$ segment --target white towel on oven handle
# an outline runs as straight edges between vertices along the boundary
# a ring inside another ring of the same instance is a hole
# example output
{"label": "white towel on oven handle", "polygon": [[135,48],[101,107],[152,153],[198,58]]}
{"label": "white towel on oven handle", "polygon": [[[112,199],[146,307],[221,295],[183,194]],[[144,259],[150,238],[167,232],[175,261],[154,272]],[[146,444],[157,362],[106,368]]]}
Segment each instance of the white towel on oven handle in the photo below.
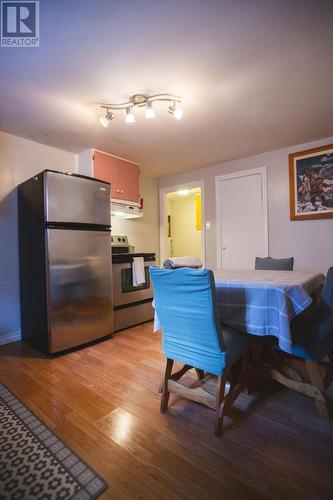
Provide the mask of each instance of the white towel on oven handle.
{"label": "white towel on oven handle", "polygon": [[133,279],[133,286],[139,286],[146,283],[145,271],[144,264],[144,258],[142,257],[133,257],[132,269]]}

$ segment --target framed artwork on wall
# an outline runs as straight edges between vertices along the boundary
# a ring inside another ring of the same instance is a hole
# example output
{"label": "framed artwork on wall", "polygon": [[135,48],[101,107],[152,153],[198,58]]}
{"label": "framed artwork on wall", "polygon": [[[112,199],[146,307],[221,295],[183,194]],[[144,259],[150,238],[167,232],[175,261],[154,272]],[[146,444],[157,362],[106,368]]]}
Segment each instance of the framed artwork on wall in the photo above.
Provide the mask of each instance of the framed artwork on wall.
{"label": "framed artwork on wall", "polygon": [[333,217],[333,144],[290,154],[289,155],[289,172],[290,194],[290,216],[291,220],[306,220]]}

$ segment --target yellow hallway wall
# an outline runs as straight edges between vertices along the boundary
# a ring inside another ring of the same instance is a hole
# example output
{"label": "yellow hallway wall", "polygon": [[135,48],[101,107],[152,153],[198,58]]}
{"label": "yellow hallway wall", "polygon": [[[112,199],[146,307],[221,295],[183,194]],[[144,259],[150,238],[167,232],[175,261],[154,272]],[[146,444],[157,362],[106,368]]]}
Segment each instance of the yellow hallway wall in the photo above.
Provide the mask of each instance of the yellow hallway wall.
{"label": "yellow hallway wall", "polygon": [[168,212],[171,216],[172,237],[173,247],[173,256],[182,256],[191,255],[196,256],[202,259],[202,231],[198,231],[196,228],[196,207],[195,194],[168,199],[167,206],[169,210]]}

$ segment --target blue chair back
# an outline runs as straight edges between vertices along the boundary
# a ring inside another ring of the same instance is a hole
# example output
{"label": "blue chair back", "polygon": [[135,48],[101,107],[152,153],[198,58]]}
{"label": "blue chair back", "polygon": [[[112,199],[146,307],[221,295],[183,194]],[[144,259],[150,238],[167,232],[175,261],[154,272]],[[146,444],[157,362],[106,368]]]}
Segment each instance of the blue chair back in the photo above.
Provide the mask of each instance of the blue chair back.
{"label": "blue chair back", "polygon": [[317,327],[319,339],[323,339],[329,335],[333,335],[333,266],[328,270],[321,296],[321,302],[318,311],[318,327]]}
{"label": "blue chair back", "polygon": [[255,262],[255,270],[273,270],[288,271],[292,271],[294,266],[294,257],[277,259],[268,256],[264,258],[256,257]]}
{"label": "blue chair back", "polygon": [[216,374],[221,373],[221,369],[225,364],[225,346],[221,329],[216,302],[216,294],[214,276],[212,271],[204,268],[200,269],[181,268],[175,270],[163,269],[156,267],[150,267],[150,273],[154,288],[154,300],[156,312],[161,326],[163,337],[162,341],[164,353],[167,357]]}

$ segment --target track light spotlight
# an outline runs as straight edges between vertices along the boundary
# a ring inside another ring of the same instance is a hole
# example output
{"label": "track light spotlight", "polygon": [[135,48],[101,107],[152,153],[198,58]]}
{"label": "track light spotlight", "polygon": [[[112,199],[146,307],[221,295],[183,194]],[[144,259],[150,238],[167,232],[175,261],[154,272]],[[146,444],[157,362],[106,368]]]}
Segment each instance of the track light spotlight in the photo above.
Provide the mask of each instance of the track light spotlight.
{"label": "track light spotlight", "polygon": [[176,106],[176,102],[174,102],[173,106],[169,106],[168,111],[169,113],[173,115],[175,119],[180,120],[183,114],[183,109],[177,105]]}
{"label": "track light spotlight", "polygon": [[134,123],[135,121],[135,117],[131,108],[132,107],[127,107],[126,110],[126,117],[125,119],[126,123]]}
{"label": "track light spotlight", "polygon": [[152,106],[152,102],[151,101],[147,101],[145,112],[145,118],[149,119],[151,118],[155,118],[156,116],[155,112]]}
{"label": "track light spotlight", "polygon": [[101,124],[103,127],[107,127],[108,126],[110,121],[112,120],[114,116],[111,112],[107,111],[107,114],[106,112],[105,116],[100,117],[99,120]]}
{"label": "track light spotlight", "polygon": [[175,111],[174,112],[174,117],[178,120],[180,120],[182,117],[183,113],[183,109],[179,107],[176,107]]}
{"label": "track light spotlight", "polygon": [[101,124],[103,127],[107,127],[109,124],[109,123],[105,116],[103,116],[99,118],[99,120]]}

